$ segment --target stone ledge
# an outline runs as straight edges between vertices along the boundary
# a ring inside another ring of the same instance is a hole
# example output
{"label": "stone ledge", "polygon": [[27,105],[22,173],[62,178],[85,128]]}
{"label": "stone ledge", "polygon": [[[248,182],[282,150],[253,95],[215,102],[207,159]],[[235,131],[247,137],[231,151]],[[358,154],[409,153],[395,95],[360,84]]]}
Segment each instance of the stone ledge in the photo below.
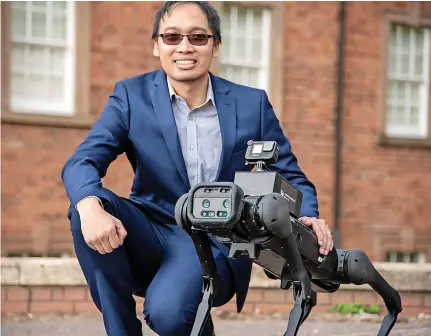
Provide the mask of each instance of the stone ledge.
{"label": "stone ledge", "polygon": [[[76,258],[1,258],[1,285],[12,285],[31,286],[38,285],[43,286],[70,285],[87,285],[78,262]],[[426,292],[431,291],[431,264],[425,264],[383,263],[375,262],[374,266],[391,285],[398,291],[417,291]],[[280,281],[268,279],[262,269],[254,265],[250,286],[253,288],[279,288]],[[359,286],[351,285],[342,285],[342,289],[371,290],[368,285]]]}

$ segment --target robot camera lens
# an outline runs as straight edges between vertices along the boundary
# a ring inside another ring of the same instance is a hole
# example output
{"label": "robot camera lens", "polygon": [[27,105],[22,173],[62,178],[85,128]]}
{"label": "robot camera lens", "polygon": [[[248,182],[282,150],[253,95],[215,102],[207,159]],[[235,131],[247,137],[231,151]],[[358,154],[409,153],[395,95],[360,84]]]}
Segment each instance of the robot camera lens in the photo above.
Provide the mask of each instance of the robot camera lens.
{"label": "robot camera lens", "polygon": [[210,201],[208,199],[204,199],[202,203],[202,205],[204,208],[208,208],[210,205]]}
{"label": "robot camera lens", "polygon": [[231,204],[231,203],[230,199],[226,199],[223,201],[223,205],[225,208],[229,208]]}

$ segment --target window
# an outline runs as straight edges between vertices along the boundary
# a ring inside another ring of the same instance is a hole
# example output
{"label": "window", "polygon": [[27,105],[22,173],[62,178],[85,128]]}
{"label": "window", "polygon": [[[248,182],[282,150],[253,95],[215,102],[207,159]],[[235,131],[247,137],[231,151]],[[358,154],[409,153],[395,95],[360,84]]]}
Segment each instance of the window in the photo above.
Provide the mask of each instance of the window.
{"label": "window", "polygon": [[75,25],[75,9],[74,2],[12,2],[11,62],[10,73],[10,106],[12,111],[60,114],[71,115],[74,111],[74,102],[73,97],[74,93],[75,43],[74,35]]}
{"label": "window", "polygon": [[387,103],[386,134],[390,136],[410,138],[426,138],[428,135],[428,130],[430,79],[430,38],[429,29],[408,27],[408,26],[397,24],[391,24],[389,47],[388,88]]}
{"label": "window", "polygon": [[223,7],[221,18],[222,33],[224,41],[221,50],[221,61],[220,68],[221,76],[237,83],[262,89],[268,90],[270,53],[269,41],[271,20],[271,13],[269,9],[237,6],[226,3]]}
{"label": "window", "polygon": [[90,45],[91,41],[90,30],[90,4],[86,2],[64,1],[47,2],[43,1],[33,1],[21,2],[13,2],[1,3],[2,9],[2,89],[2,122],[58,125],[91,126],[94,120],[90,116]]}
{"label": "window", "polygon": [[281,124],[283,123],[284,81],[284,23],[285,3],[280,1],[255,2],[241,1],[224,1],[212,3],[220,15],[222,39],[220,58],[213,60],[211,71],[220,76],[236,83],[262,89],[266,91],[276,114]]}
{"label": "window", "polygon": [[415,253],[394,252],[387,252],[386,257],[386,262],[401,263],[401,262],[408,263],[425,263],[425,257],[424,253],[420,253],[414,252]]}
{"label": "window", "polygon": [[431,63],[431,19],[427,17],[420,3],[412,3],[404,9],[399,9],[385,12],[383,17],[382,46],[382,61],[381,112],[382,120],[379,139],[381,144],[408,146],[431,147]]}

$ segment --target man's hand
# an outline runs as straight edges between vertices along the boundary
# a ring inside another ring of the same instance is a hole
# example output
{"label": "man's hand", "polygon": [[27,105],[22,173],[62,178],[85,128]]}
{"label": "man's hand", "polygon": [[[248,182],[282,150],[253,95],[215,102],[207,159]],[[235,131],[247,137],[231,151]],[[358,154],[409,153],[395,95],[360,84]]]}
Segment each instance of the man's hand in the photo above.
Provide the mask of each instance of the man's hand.
{"label": "man's hand", "polygon": [[127,233],[121,221],[110,214],[103,209],[96,198],[87,198],[78,203],[77,208],[81,221],[81,228],[84,239],[88,246],[102,254],[109,253],[115,249],[122,245]]}
{"label": "man's hand", "polygon": [[320,253],[326,255],[333,249],[333,241],[331,232],[328,226],[324,220],[313,217],[307,217],[306,216],[298,218],[305,226],[311,226],[313,230],[317,235],[318,241],[320,248]]}

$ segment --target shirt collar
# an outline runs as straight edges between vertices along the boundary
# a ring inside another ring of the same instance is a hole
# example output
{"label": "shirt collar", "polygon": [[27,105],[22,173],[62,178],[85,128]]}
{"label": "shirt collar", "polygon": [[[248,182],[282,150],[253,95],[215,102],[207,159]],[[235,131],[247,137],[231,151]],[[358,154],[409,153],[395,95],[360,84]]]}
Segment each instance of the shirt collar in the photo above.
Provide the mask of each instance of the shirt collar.
{"label": "shirt collar", "polygon": [[[211,79],[208,73],[208,83],[207,98],[204,104],[205,104],[209,101],[210,101],[214,104],[215,104],[214,95],[212,87]],[[174,96],[176,98],[180,97],[175,92],[168,78],[167,77],[167,81],[170,99],[172,100]]]}

